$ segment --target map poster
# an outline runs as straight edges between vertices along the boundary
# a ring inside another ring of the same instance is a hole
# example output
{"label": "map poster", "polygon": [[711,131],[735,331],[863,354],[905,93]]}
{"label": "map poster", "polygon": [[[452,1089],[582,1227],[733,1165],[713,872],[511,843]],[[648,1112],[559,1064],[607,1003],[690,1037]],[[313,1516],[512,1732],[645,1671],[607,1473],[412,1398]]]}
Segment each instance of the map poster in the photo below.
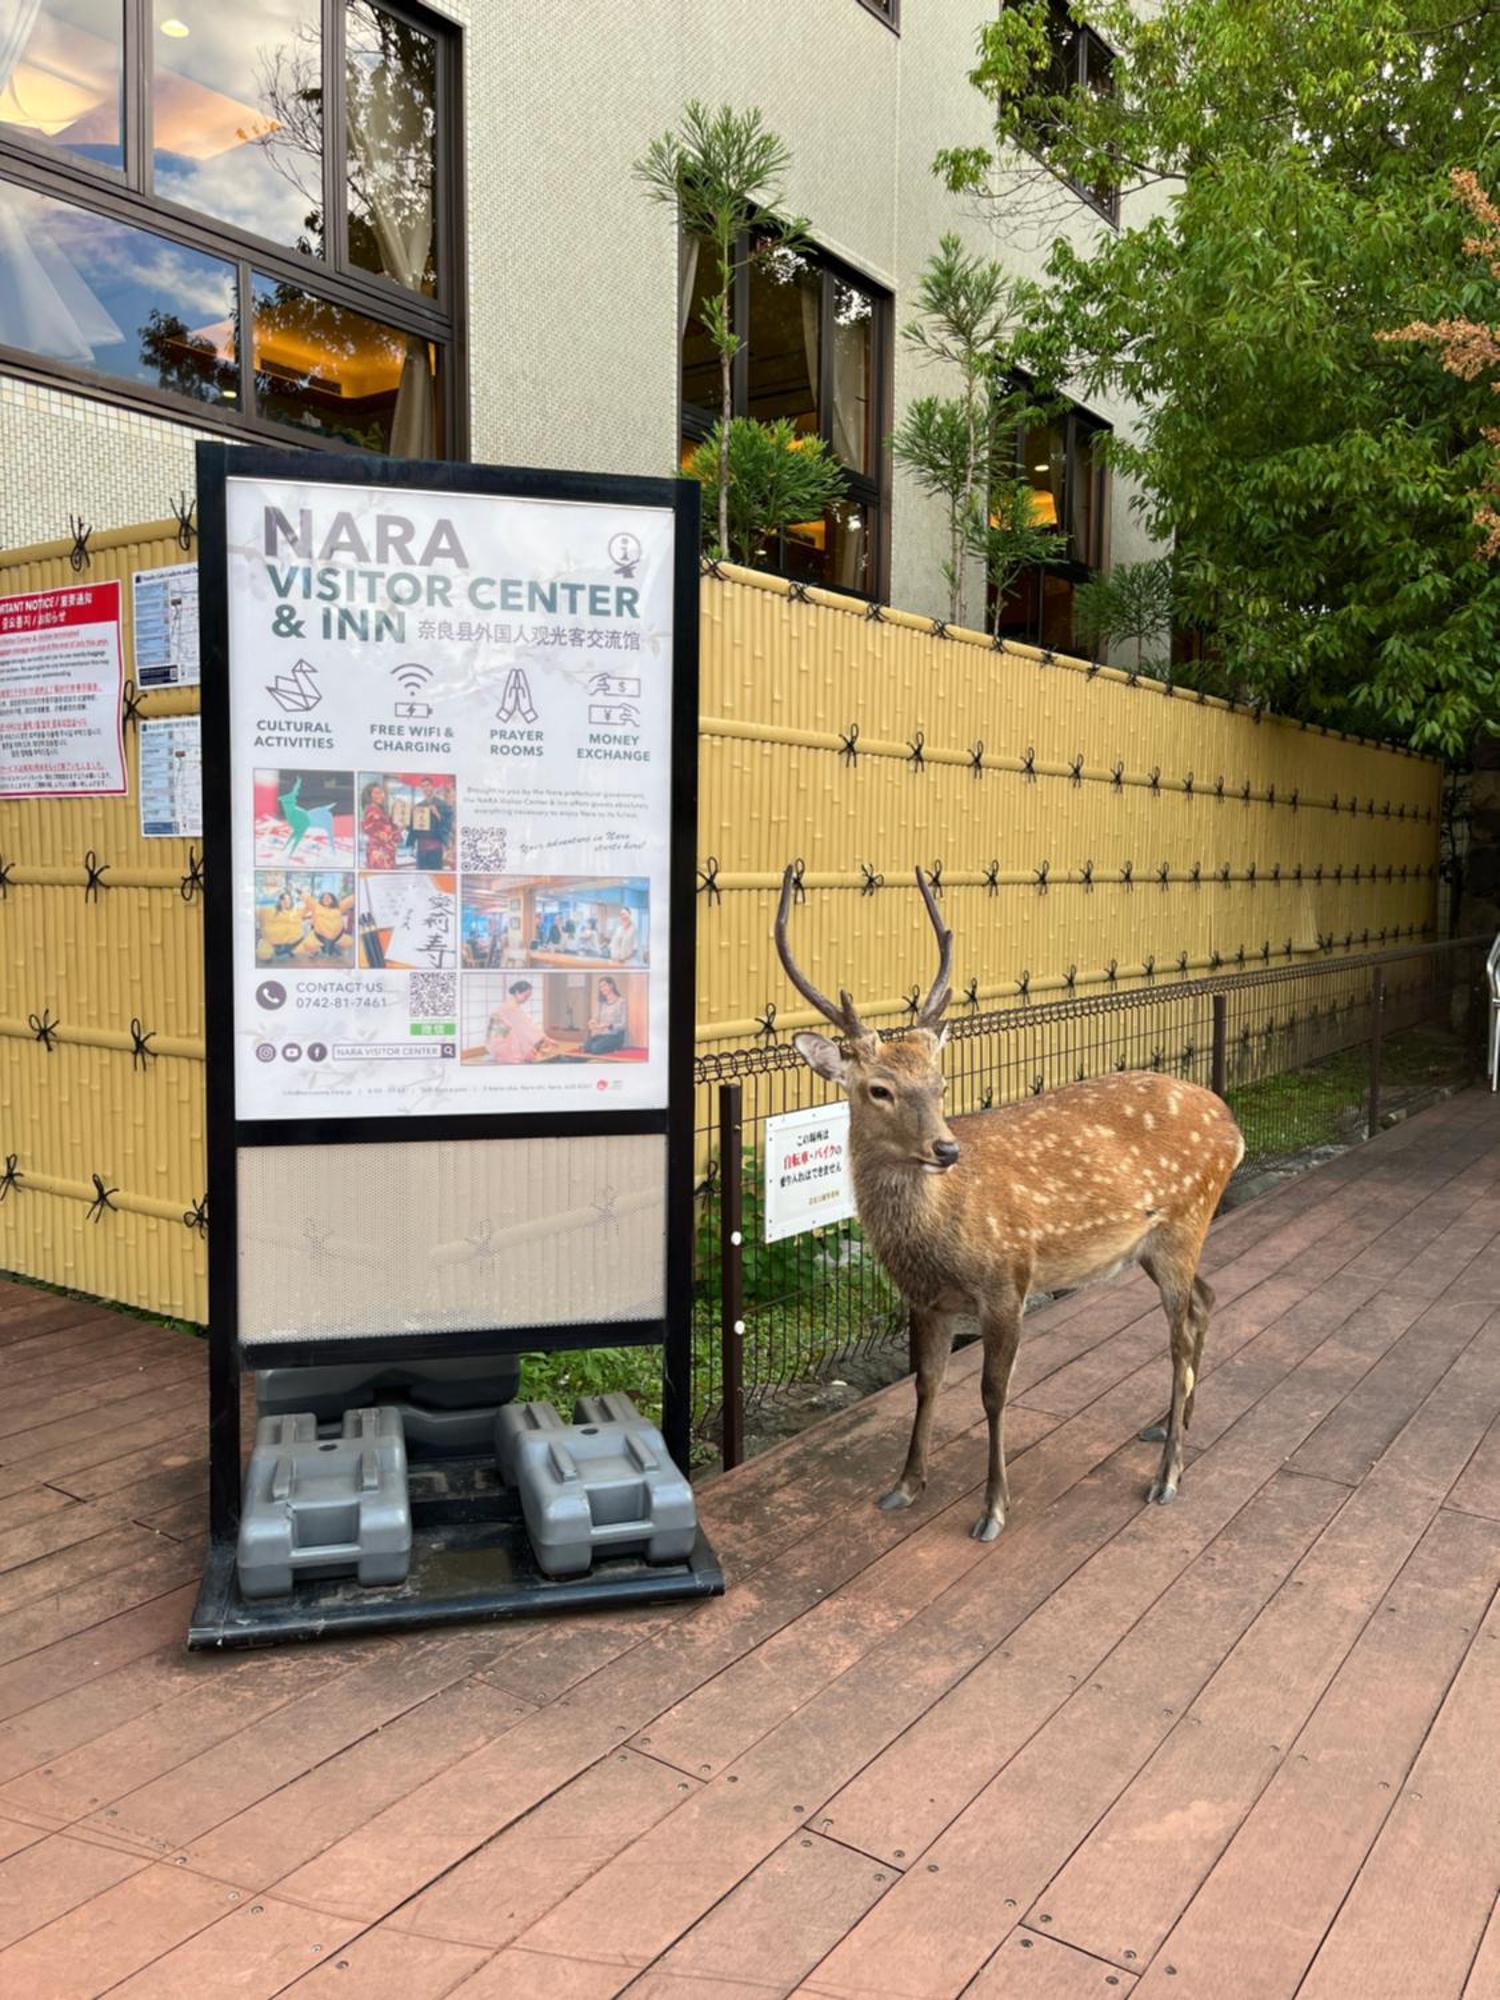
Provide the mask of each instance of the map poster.
{"label": "map poster", "polygon": [[122,720],[123,664],[120,629],[120,585],[116,580],[0,597],[0,797],[124,796],[128,790]]}
{"label": "map poster", "polygon": [[667,1106],[674,520],[670,507],[230,477],[226,489],[236,1102],[240,1119],[285,1120],[478,1113],[661,1110]]}
{"label": "map poster", "polygon": [[132,582],[134,662],[136,685],[141,691],[199,684],[199,582],[196,562],[134,572]]}
{"label": "map poster", "polygon": [[202,765],[200,716],[189,715],[138,722],[139,805],[141,833],[144,838],[197,838],[202,836]]}

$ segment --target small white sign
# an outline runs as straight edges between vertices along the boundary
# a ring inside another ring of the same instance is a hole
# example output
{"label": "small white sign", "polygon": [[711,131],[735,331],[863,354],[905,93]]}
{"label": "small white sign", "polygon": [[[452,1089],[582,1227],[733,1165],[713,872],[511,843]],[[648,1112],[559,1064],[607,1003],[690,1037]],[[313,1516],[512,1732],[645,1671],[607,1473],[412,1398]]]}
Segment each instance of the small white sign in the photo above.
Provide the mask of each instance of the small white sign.
{"label": "small white sign", "polygon": [[141,691],[199,684],[199,592],[197,563],[186,563],[133,573],[133,630],[136,685]]}
{"label": "small white sign", "polygon": [[138,728],[140,822],[143,838],[198,838],[202,836],[202,768],[200,716],[191,715],[140,721]]}
{"label": "small white sign", "polygon": [[856,1215],[849,1161],[849,1104],[844,1100],[832,1104],[767,1118],[764,1129],[764,1240],[770,1244]]}

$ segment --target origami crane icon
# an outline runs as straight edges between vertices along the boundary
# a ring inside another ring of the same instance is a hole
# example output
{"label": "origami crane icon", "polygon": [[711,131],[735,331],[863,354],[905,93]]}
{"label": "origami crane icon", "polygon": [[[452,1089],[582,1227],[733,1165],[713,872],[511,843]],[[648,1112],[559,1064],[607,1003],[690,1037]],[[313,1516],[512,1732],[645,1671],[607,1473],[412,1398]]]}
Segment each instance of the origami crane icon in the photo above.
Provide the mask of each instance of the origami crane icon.
{"label": "origami crane icon", "polygon": [[286,713],[307,713],[321,704],[321,697],[311,665],[304,660],[299,660],[287,674],[279,674],[265,689]]}

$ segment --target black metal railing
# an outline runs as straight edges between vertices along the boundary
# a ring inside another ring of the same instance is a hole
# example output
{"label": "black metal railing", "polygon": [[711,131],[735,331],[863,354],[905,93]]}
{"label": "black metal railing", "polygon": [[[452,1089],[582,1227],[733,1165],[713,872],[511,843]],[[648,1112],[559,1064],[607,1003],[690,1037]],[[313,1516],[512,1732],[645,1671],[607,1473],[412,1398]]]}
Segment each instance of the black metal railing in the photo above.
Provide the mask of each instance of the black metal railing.
{"label": "black metal railing", "polygon": [[[946,1059],[949,1115],[995,1108],[1085,1077],[1138,1067],[1166,1071],[1213,1089],[1233,1107],[1246,1139],[1246,1155],[1227,1199],[1232,1200],[1372,1135],[1383,1123],[1482,1070],[1488,1006],[1482,990],[1487,939],[1468,938],[1340,957],[1326,956],[1189,979],[1168,972],[1133,988],[985,1012],[954,1006]],[[696,1062],[699,1177],[694,1340],[694,1410],[698,1439],[732,1465],[744,1454],[748,1418],[785,1391],[878,1352],[904,1352],[907,1310],[851,1219],[773,1243],[765,1242],[763,1196],[767,1120],[837,1096],[803,1064],[789,1041],[774,1035],[754,1046],[702,1052]]]}

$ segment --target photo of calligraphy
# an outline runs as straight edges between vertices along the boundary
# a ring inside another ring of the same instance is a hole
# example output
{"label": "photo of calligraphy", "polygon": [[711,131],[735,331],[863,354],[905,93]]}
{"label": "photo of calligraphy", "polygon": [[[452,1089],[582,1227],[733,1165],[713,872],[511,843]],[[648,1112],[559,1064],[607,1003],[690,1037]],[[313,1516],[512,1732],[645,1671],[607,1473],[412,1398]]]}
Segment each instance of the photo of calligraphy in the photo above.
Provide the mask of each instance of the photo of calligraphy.
{"label": "photo of calligraphy", "polygon": [[458,892],[456,875],[445,873],[424,874],[360,875],[358,905],[359,965],[366,969],[407,970],[449,970],[458,963]]}

